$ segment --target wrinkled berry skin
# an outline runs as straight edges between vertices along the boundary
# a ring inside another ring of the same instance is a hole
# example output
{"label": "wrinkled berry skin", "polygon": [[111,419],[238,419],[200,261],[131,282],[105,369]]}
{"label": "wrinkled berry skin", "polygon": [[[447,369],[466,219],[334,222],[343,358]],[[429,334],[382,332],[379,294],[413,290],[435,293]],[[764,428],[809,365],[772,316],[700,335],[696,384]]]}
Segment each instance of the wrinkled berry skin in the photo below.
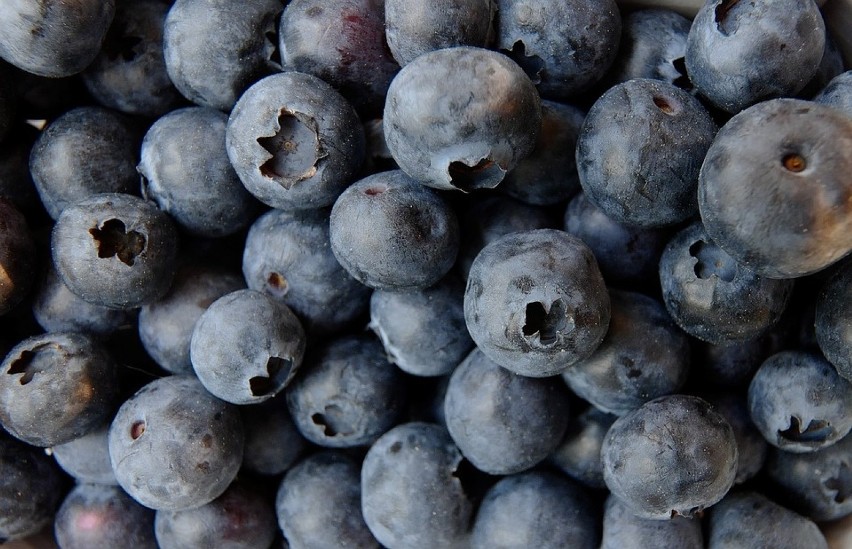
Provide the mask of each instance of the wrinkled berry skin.
{"label": "wrinkled berry skin", "polygon": [[265,78],[253,84],[239,99],[230,116],[226,136],[226,147],[232,164],[245,188],[262,202],[277,209],[287,210],[320,208],[331,205],[352,180],[363,163],[365,154],[365,138],[363,128],[353,107],[332,87],[315,76],[298,72],[286,72]]}
{"label": "wrinkled berry skin", "polygon": [[474,350],[453,372],[446,390],[444,413],[448,430],[464,456],[481,471],[494,475],[514,474],[529,469],[546,458],[562,440],[569,419],[567,396],[558,379],[542,379],[520,376],[496,364],[478,350]]}
{"label": "wrinkled berry skin", "polygon": [[432,549],[436,547],[465,547],[468,534],[468,528],[474,513],[473,505],[463,489],[458,474],[463,457],[444,428],[433,424],[414,422],[398,426],[386,433],[376,441],[367,453],[361,469],[362,511],[369,529],[379,542],[390,549]]}
{"label": "wrinkled berry skin", "polygon": [[161,298],[167,291],[174,275],[177,252],[177,236],[175,228],[168,215],[142,199],[131,195],[110,193],[95,195],[63,210],[53,229],[51,243],[54,266],[67,287],[78,296],[91,303],[113,308],[126,309],[138,307]]}
{"label": "wrinkled berry skin", "polygon": [[144,549],[157,549],[157,544],[154,535],[154,512],[144,507],[132,499],[119,487],[94,484],[78,484],[66,497],[57,512],[54,527],[54,533],[59,546],[65,549],[111,549],[122,546]]}
{"label": "wrinkled berry skin", "polygon": [[0,421],[9,433],[33,446],[47,447],[67,442],[84,435],[109,419],[119,390],[116,365],[105,349],[89,337],[79,333],[62,332],[35,336],[26,339],[13,348],[0,366]]}
{"label": "wrinkled berry skin", "polygon": [[0,433],[0,540],[4,542],[19,539],[34,534],[50,524],[63,497],[65,480],[55,462],[40,449],[25,444],[3,433]]}
{"label": "wrinkled berry skin", "polygon": [[316,349],[306,359],[304,369],[286,390],[288,409],[297,428],[309,441],[324,447],[341,448],[370,445],[399,421],[407,401],[401,372],[387,361],[382,347],[376,338],[345,336]]}
{"label": "wrinkled berry skin", "polygon": [[852,261],[847,260],[842,265],[823,286],[817,298],[815,318],[815,331],[820,350],[836,369],[839,374],[848,381],[852,382]]}
{"label": "wrinkled berry skin", "polygon": [[83,71],[97,55],[115,13],[115,0],[76,0],[72,2],[61,0],[29,0],[23,2],[5,3],[0,10],[0,57],[27,72],[46,77],[55,78],[69,76]]}
{"label": "wrinkled berry skin", "polygon": [[604,477],[608,487],[637,517],[662,520],[678,515],[689,517],[722,499],[734,482],[737,468],[737,448],[733,430],[724,418],[705,401],[697,397],[682,395],[671,395],[658,398],[623,416],[613,424],[605,437],[601,453],[604,467]]}
{"label": "wrinkled berry skin", "polygon": [[170,3],[159,0],[138,0],[134,2],[119,1],[116,6],[115,17],[99,54],[83,73],[82,78],[87,90],[102,105],[130,114],[154,117],[163,115],[181,103],[183,98],[173,85],[167,73],[163,49],[163,27]]}
{"label": "wrinkled berry skin", "polygon": [[353,278],[371,288],[398,291],[426,288],[438,282],[454,264],[459,249],[459,228],[457,218],[443,197],[433,190],[421,185],[400,170],[378,173],[363,179],[348,187],[335,202],[330,219],[330,243],[335,257]]}
{"label": "wrinkled berry skin", "polygon": [[325,209],[287,212],[279,210],[271,210],[256,220],[246,238],[242,261],[242,271],[249,288],[263,292],[287,305],[301,320],[308,334],[326,334],[338,332],[358,322],[365,314],[369,305],[370,289],[351,277],[335,258],[330,244],[329,211]]}
{"label": "wrinkled berry skin", "polygon": [[610,313],[609,295],[592,253],[582,241],[562,231],[541,229],[507,235],[486,246],[474,260],[467,283],[464,306],[466,324],[473,340],[488,358],[517,374],[534,377],[545,377],[559,374],[578,361],[589,357],[602,341],[609,325]]}
{"label": "wrinkled berry skin", "polygon": [[235,477],[242,461],[244,438],[242,421],[236,408],[209,394],[196,378],[189,376],[167,376],[147,384],[121,406],[110,427],[109,452],[116,478],[123,489],[137,501],[149,508],[173,511],[201,506],[221,495]]}
{"label": "wrinkled berry skin", "polygon": [[221,496],[211,502],[196,508],[176,511],[157,511],[154,523],[157,543],[163,548],[184,549],[207,547],[226,547],[230,549],[242,549],[269,548],[275,536],[276,531],[275,516],[271,503],[262,492],[236,480]]}
{"label": "wrinkled berry skin", "polygon": [[248,0],[240,2],[238,10],[229,0],[176,0],[166,16],[163,33],[163,44],[166,69],[176,88],[188,99],[198,105],[229,111],[246,88],[259,79],[281,69],[280,64],[273,58],[276,49],[275,30],[276,17],[282,12],[281,0]]}
{"label": "wrinkled berry skin", "polygon": [[135,194],[138,187],[138,175],[135,169],[138,152],[138,140],[126,118],[111,110],[99,107],[81,107],[67,112],[51,122],[40,135],[33,147],[30,157],[30,172],[43,204],[50,216],[56,221],[65,208],[98,193],[118,193]]}
{"label": "wrinkled berry skin", "polygon": [[388,91],[383,118],[385,137],[389,151],[401,169],[414,179],[434,188],[468,191],[475,189],[495,187],[520,160],[530,154],[535,147],[541,124],[541,108],[538,93],[521,68],[506,56],[485,49],[469,47],[456,47],[429,52],[404,67],[391,83]]}
{"label": "wrinkled berry skin", "polygon": [[852,119],[827,106],[793,99],[775,99],[758,104],[733,117],[718,133],[705,158],[700,172],[698,198],[701,217],[709,236],[732,257],[761,275],[772,278],[795,278],[819,271],[847,254],[852,248],[852,182],[847,174],[852,173]]}
{"label": "wrinkled berry skin", "polygon": [[717,344],[729,344],[751,340],[761,335],[777,323],[788,304],[793,288],[793,280],[777,280],[761,276],[746,266],[738,263],[710,238],[701,223],[694,223],[678,233],[666,246],[659,264],[660,279],[664,303],[673,320],[687,333],[704,341]]}
{"label": "wrinkled berry skin", "polygon": [[293,467],[282,479],[276,498],[276,512],[279,526],[291,548],[295,549],[317,547],[348,547],[360,549],[378,549],[379,545],[365,524],[361,510],[361,489],[360,464],[346,454],[339,452],[325,451],[310,456]]}
{"label": "wrinkled berry skin", "polygon": [[852,471],[852,436],[847,435],[844,439],[833,445],[813,453],[799,454],[775,449],[771,449],[765,468],[768,478],[782,490],[780,502],[816,521],[829,521],[841,518],[852,513],[852,500],[849,496],[848,484],[850,471]]}
{"label": "wrinkled berry skin", "polygon": [[698,92],[718,107],[732,113],[736,113],[757,102],[772,98],[793,95],[800,91],[815,74],[823,55],[825,40],[825,26],[816,3],[812,1],[788,0],[775,0],[756,2],[721,0],[708,0],[696,15],[689,33],[685,58],[687,71]]}
{"label": "wrinkled berry skin", "polygon": [[446,277],[433,286],[420,291],[394,292],[379,290],[374,291],[370,300],[370,328],[380,337],[389,360],[405,372],[420,376],[441,376],[449,373],[464,359],[474,346],[467,331],[463,311],[463,301],[464,287],[457,278]]}
{"label": "wrinkled berry skin", "polygon": [[563,547],[592,549],[598,547],[598,525],[591,501],[581,487],[569,479],[551,472],[535,471],[506,477],[497,482],[486,494],[479,508],[471,533],[471,549],[487,549],[509,547],[552,548]]}
{"label": "wrinkled berry skin", "polygon": [[4,199],[0,199],[0,316],[4,315],[11,310],[24,299],[32,286],[36,270],[36,247],[25,217],[9,202]]}
{"label": "wrinkled berry skin", "polygon": [[756,547],[829,549],[827,543],[819,528],[815,523],[776,503],[760,493],[754,492],[740,492],[729,495],[709,510],[707,548],[712,549],[720,549],[732,547],[752,548]]}
{"label": "wrinkled berry skin", "polygon": [[52,447],[52,453],[60,467],[80,484],[95,484],[118,485],[110,460],[108,443],[109,425],[109,420],[104,425],[68,442]]}
{"label": "wrinkled berry skin", "polygon": [[576,159],[580,182],[587,198],[617,222],[648,228],[672,225],[686,220],[697,213],[696,189],[701,162],[716,133],[716,126],[709,114],[696,98],[671,84],[651,79],[635,79],[612,87],[596,101],[585,118],[577,140]]}
{"label": "wrinkled berry skin", "polygon": [[643,294],[623,291],[610,291],[611,313],[609,328],[603,341],[589,358],[580,361],[562,373],[562,377],[575,393],[601,410],[617,415],[622,415],[657,397],[677,392],[686,381],[690,362],[688,338],[673,322],[660,302]]}
{"label": "wrinkled berry skin", "polygon": [[227,294],[244,288],[244,282],[238,275],[222,270],[199,265],[186,265],[179,270],[167,294],[161,299],[143,306],[139,311],[138,328],[140,340],[149,356],[163,369],[174,374],[193,374],[190,354],[190,343],[195,323],[214,301]]}
{"label": "wrinkled berry skin", "polygon": [[401,66],[408,64],[418,56],[434,50],[458,46],[489,47],[494,37],[494,23],[497,7],[495,0],[457,0],[453,2],[445,2],[441,0],[432,0],[413,3],[402,0],[384,0],[385,18],[385,29],[388,47],[396,60]]}
{"label": "wrinkled berry skin", "polygon": [[149,129],[142,143],[140,162],[137,169],[142,178],[142,191],[145,198],[153,201],[162,210],[170,214],[176,222],[193,234],[212,238],[223,237],[238,231],[250,223],[258,211],[258,204],[245,188],[231,166],[225,145],[228,116],[214,109],[197,107],[191,107],[170,112],[156,121]]}
{"label": "wrinkled berry skin", "polygon": [[234,404],[256,404],[273,397],[292,381],[302,362],[306,344],[304,331],[298,319],[287,306],[260,292],[246,289],[231,292],[213,302],[196,322],[190,344],[190,356],[194,371],[206,389],[219,398]]}
{"label": "wrinkled berry skin", "polygon": [[399,67],[388,48],[385,37],[384,2],[380,0],[291,0],[281,16],[278,35],[282,63],[286,68],[314,75],[331,84],[361,113],[367,116],[374,116],[379,113],[390,82]]}
{"label": "wrinkled berry skin", "polygon": [[773,355],[764,362],[752,378],[748,393],[748,401],[751,418],[767,442],[785,451],[796,453],[812,452],[836,443],[852,430],[852,383],[839,376],[836,370],[822,357],[799,351],[787,351]]}
{"label": "wrinkled berry skin", "polygon": [[680,516],[673,517],[668,520],[655,520],[637,517],[630,508],[611,494],[606,500],[603,518],[603,531],[601,549],[623,549],[627,547],[653,547],[657,549],[704,549],[701,521],[698,517],[688,518]]}
{"label": "wrinkled berry skin", "polygon": [[544,98],[565,101],[583,92],[603,76],[616,57],[621,33],[621,17],[615,0],[553,0],[542,2],[522,2],[498,0],[497,47],[523,67]]}

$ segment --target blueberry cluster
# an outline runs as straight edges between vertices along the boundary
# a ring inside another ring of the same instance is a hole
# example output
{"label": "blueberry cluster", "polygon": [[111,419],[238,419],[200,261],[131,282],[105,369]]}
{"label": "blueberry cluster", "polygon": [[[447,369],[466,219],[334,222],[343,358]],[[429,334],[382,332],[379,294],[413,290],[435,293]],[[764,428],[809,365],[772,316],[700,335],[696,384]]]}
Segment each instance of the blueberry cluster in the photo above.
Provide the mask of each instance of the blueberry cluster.
{"label": "blueberry cluster", "polygon": [[639,9],[609,0],[31,0],[0,3],[0,543],[27,538],[63,548],[535,548],[828,548],[826,532],[852,517],[852,80],[815,0],[706,0],[692,19],[666,9]]}

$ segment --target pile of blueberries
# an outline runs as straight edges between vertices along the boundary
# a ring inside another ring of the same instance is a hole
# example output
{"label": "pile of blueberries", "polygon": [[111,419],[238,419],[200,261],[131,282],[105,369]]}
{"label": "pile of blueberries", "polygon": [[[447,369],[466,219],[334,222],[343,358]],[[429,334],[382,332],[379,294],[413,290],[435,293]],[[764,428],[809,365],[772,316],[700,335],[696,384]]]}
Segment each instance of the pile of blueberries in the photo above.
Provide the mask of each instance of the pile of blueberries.
{"label": "pile of blueberries", "polygon": [[852,514],[852,119],[852,78],[814,0],[707,0],[693,20],[664,9],[629,10],[609,0],[32,0],[0,2],[0,355],[0,537],[5,541],[40,534],[64,548],[379,548],[826,548],[825,528]]}

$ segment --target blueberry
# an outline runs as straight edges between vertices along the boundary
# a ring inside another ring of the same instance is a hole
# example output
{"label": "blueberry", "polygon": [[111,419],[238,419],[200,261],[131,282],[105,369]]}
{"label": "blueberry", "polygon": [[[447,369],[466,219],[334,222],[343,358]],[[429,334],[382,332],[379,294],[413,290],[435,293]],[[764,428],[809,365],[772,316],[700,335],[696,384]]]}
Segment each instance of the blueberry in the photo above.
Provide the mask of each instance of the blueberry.
{"label": "blueberry", "polygon": [[738,449],[738,464],[735,484],[741,484],[756,476],[763,467],[768,450],[768,445],[765,440],[752,421],[749,413],[748,404],[745,396],[735,392],[713,393],[705,397],[728,422],[732,426]]}
{"label": "blueberry", "polygon": [[517,163],[534,149],[541,125],[540,99],[533,85],[518,65],[499,53],[472,47],[453,47],[426,53],[404,67],[392,82],[388,90],[384,113],[384,130],[388,147],[398,165],[410,176],[426,185],[441,189],[470,190],[495,187]]}
{"label": "blueberry", "polygon": [[852,250],[852,219],[848,197],[852,190],[852,183],[846,176],[852,169],[852,157],[845,153],[852,147],[852,119],[829,107],[794,99],[777,99],[758,104],[733,117],[718,133],[703,162],[699,180],[698,198],[702,220],[710,237],[738,262],[765,276],[773,278],[793,278],[813,273],[835,262]]}
{"label": "blueberry", "polygon": [[227,152],[233,166],[246,188],[262,202],[275,208],[286,210],[318,208],[331,205],[351,181],[364,161],[365,139],[362,126],[352,106],[328,84],[313,75],[297,72],[286,72],[265,78],[253,84],[239,99],[230,116],[226,136]]}
{"label": "blueberry", "polygon": [[821,351],[837,370],[840,375],[848,381],[852,382],[852,316],[852,261],[845,261],[838,270],[823,286],[818,295],[816,304],[815,321],[816,337]]}
{"label": "blueberry", "polygon": [[691,83],[685,73],[685,57],[687,37],[691,26],[691,21],[679,13],[668,8],[645,8],[627,13],[622,20],[622,32],[617,56],[605,80],[613,85],[637,78],[649,78],[667,82],[688,91],[691,87]]}
{"label": "blueberry", "polygon": [[690,362],[690,347],[686,336],[677,327],[657,300],[636,292],[610,291],[611,311],[609,329],[602,342],[590,357],[579,361],[563,373],[562,377],[575,393],[605,412],[622,415],[657,397],[677,392],[686,381]]}
{"label": "blueberry", "polygon": [[587,198],[617,222],[649,228],[671,225],[687,220],[697,213],[696,189],[701,162],[716,133],[716,126],[709,114],[695,97],[667,82],[648,79],[635,79],[612,87],[597,99],[584,120],[577,142],[576,159],[580,182]]}
{"label": "blueberry", "polygon": [[446,391],[444,410],[448,431],[464,456],[479,470],[494,475],[505,475],[527,470],[545,459],[557,446],[562,439],[569,419],[567,395],[557,379],[538,379],[518,375],[496,364],[478,350],[474,350],[453,372]]}
{"label": "blueberry", "polygon": [[64,492],[64,479],[60,470],[53,461],[41,450],[23,443],[0,431],[0,543],[25,537],[34,534],[50,524],[62,500]]}
{"label": "blueberry", "polygon": [[380,337],[389,360],[405,372],[420,376],[438,376],[448,374],[464,359],[474,346],[466,328],[463,309],[464,286],[455,277],[447,277],[433,286],[423,290],[404,292],[374,290],[370,302],[370,328]]}
{"label": "blueberry", "polygon": [[507,173],[499,189],[508,195],[529,204],[546,206],[557,204],[575,195],[581,189],[574,155],[569,153],[575,149],[577,140],[585,115],[583,111],[576,107],[543,100],[541,104],[542,124],[535,147],[529,155],[520,161],[516,167]]}
{"label": "blueberry", "polygon": [[426,288],[438,282],[452,267],[457,255],[459,243],[458,221],[446,201],[436,192],[421,185],[400,171],[378,173],[358,181],[343,192],[332,209],[330,221],[330,238],[332,251],[339,262],[355,279],[371,288],[400,291]]}
{"label": "blueberry", "polygon": [[197,105],[229,111],[246,88],[259,79],[281,69],[277,56],[276,19],[282,10],[281,0],[245,0],[236,10],[230,3],[217,0],[175,0],[166,17],[163,32],[163,43],[165,62],[168,75],[181,94]]}
{"label": "blueberry", "polygon": [[445,2],[434,0],[413,4],[404,0],[388,0],[384,2],[385,28],[388,47],[398,63],[404,66],[420,55],[432,51],[449,47],[464,46],[489,47],[494,38],[494,29],[493,24],[496,17],[497,6],[495,0],[456,0],[452,2]]}
{"label": "blueberry", "polygon": [[800,548],[827,549],[828,545],[819,528],[810,520],[772,501],[762,494],[750,491],[730,494],[709,511],[707,548],[712,549],[735,547],[750,548],[767,547],[795,549]]}
{"label": "blueberry", "polygon": [[852,117],[852,71],[847,71],[832,79],[819,93],[814,99],[815,102],[833,107],[843,111]]}
{"label": "blueberry", "polygon": [[752,379],[748,393],[748,402],[751,418],[767,442],[786,451],[797,453],[812,452],[836,443],[852,430],[852,383],[839,376],[836,370],[822,357],[799,351],[785,351],[769,357],[761,366]]}
{"label": "blueberry", "polygon": [[227,547],[231,549],[250,549],[270,547],[275,537],[276,530],[275,515],[272,505],[260,490],[236,480],[224,493],[214,500],[204,505],[190,509],[171,511],[161,510],[157,511],[154,524],[157,542],[161,548],[180,549],[207,547]]}
{"label": "blueberry", "polygon": [[506,477],[496,483],[486,494],[478,510],[471,534],[471,549],[509,548],[513,547],[560,548],[564,547],[593,549],[598,547],[598,524],[590,499],[580,486],[560,475],[548,472],[535,471]]}
{"label": "blueberry", "polygon": [[70,332],[35,335],[14,346],[0,366],[0,422],[9,433],[34,446],[47,447],[67,442],[84,435],[106,422],[112,411],[119,390],[116,364],[103,346],[84,334]]}
{"label": "blueberry", "polygon": [[310,441],[321,446],[339,448],[370,445],[399,421],[406,401],[402,376],[398,369],[387,361],[382,347],[376,339],[365,337],[346,336],[328,341],[325,345],[315,348],[305,361],[304,371],[300,373],[286,391],[288,407],[292,418],[300,432]]}
{"label": "blueberry", "polygon": [[779,0],[771,2],[748,2],[737,0],[707,0],[696,15],[689,33],[685,58],[687,71],[697,90],[719,108],[734,114],[760,101],[776,97],[793,95],[800,91],[815,74],[823,54],[825,41],[825,26],[815,1]]}
{"label": "blueberry", "polygon": [[35,256],[35,245],[26,218],[9,202],[4,199],[0,198],[0,274],[0,315],[5,315],[22,301],[30,291],[36,269]]}
{"label": "blueberry", "polygon": [[110,423],[108,422],[102,426],[95,429],[82,436],[65,443],[53,446],[52,453],[56,461],[63,470],[81,484],[97,484],[116,485],[117,483],[110,459],[108,441],[109,427]]}
{"label": "blueberry", "polygon": [[606,413],[591,405],[587,410],[578,416],[572,418],[567,427],[565,435],[560,443],[547,459],[547,463],[557,468],[589,488],[600,489],[606,488],[603,476],[603,468],[601,458],[601,448],[605,435],[618,416]]}
{"label": "blueberry", "polygon": [[232,292],[214,301],[196,322],[190,344],[190,355],[193,369],[207,390],[217,397],[234,404],[255,404],[273,397],[292,381],[301,364],[306,345],[304,331],[299,321],[287,306],[260,292],[247,289]]}
{"label": "blueberry", "polygon": [[317,76],[336,88],[364,115],[374,116],[379,112],[390,81],[400,68],[393,58],[385,37],[384,3],[371,0],[291,0],[282,14],[279,29],[279,39],[282,63],[285,67]]}
{"label": "blueberry", "polygon": [[275,397],[255,405],[241,406],[240,411],[243,419],[245,438],[245,448],[242,469],[261,475],[278,475],[290,469],[309,446],[298,430],[287,408],[285,394],[281,393]]}
{"label": "blueberry", "polygon": [[727,345],[759,337],[777,323],[788,304],[793,288],[793,280],[777,280],[764,277],[734,259],[711,238],[701,223],[695,223],[678,232],[668,244],[660,260],[659,269],[663,299],[671,317],[687,333],[707,342]]}
{"label": "blueberry", "polygon": [[591,249],[594,254],[604,279],[611,285],[634,288],[644,284],[651,280],[657,281],[659,260],[670,236],[668,230],[656,228],[643,228],[622,224],[608,216],[581,192],[569,202],[564,215],[564,230],[582,240]]}
{"label": "blueberry", "polygon": [[290,470],[281,481],[276,498],[276,512],[279,525],[289,547],[295,549],[317,547],[349,547],[361,549],[378,548],[378,544],[365,523],[361,510],[361,489],[360,464],[344,453],[325,451],[313,455],[303,460]]}
{"label": "blueberry", "polygon": [[153,509],[173,511],[201,506],[215,499],[224,492],[236,475],[242,462],[244,438],[242,421],[236,408],[210,395],[196,378],[188,376],[168,376],[148,383],[121,406],[110,427],[109,452],[116,478],[123,489],[138,502]]}
{"label": "blueberry", "polygon": [[701,523],[698,517],[689,518],[676,515],[669,520],[653,520],[636,516],[631,508],[611,495],[606,500],[603,519],[603,532],[601,549],[623,549],[627,547],[653,547],[657,549],[704,549]]}
{"label": "blueberry", "polygon": [[138,184],[138,176],[135,170],[138,152],[138,139],[128,120],[112,110],[99,107],[80,107],[64,114],[50,123],[43,131],[33,147],[30,157],[30,170],[37,190],[46,209],[55,221],[65,208],[98,193],[122,193],[135,194]]}
{"label": "blueberry", "polygon": [[132,327],[136,321],[135,311],[130,310],[112,309],[104,306],[92,304],[79,297],[68,288],[56,272],[52,264],[47,264],[44,276],[33,294],[32,309],[33,315],[41,327],[48,332],[78,331],[100,338],[104,338],[123,328]]}
{"label": "blueberry", "polygon": [[140,163],[137,168],[142,177],[142,192],[144,197],[172,216],[176,222],[193,234],[209,237],[220,237],[235,233],[250,223],[258,211],[258,204],[242,184],[230,163],[226,147],[226,132],[228,118],[225,114],[210,108],[194,107],[173,111],[157,120],[148,130],[142,143]]}
{"label": "blueberry", "polygon": [[138,328],[140,340],[149,356],[162,368],[174,374],[193,374],[190,356],[190,342],[196,322],[214,301],[227,294],[244,288],[243,280],[237,275],[224,270],[200,265],[185,265],[178,271],[168,292],[163,298],[152,303],[144,305],[139,311]]}
{"label": "blueberry", "polygon": [[67,76],[81,72],[91,63],[98,53],[115,13],[115,0],[80,0],[70,3],[59,0],[35,0],[26,2],[5,3],[0,10],[0,57],[23,70],[42,76],[54,78]]}
{"label": "blueberry", "polygon": [[609,296],[592,253],[582,241],[562,231],[541,229],[506,235],[483,248],[472,265],[467,283],[464,307],[467,326],[473,340],[485,355],[505,368],[521,375],[543,377],[559,374],[575,363],[591,355],[603,339],[609,325],[610,313]]}
{"label": "blueberry", "polygon": [[144,507],[132,499],[120,487],[94,484],[78,484],[65,498],[57,512],[54,527],[54,533],[59,546],[65,549],[110,549],[120,546],[125,546],[143,549],[156,549],[157,545],[154,534],[154,512]]}
{"label": "blueberry", "polygon": [[734,482],[737,468],[737,448],[734,433],[728,422],[705,401],[697,397],[682,395],[671,395],[658,398],[619,418],[608,431],[601,449],[605,482],[612,493],[622,501],[637,517],[662,520],[678,516],[691,517],[722,499]]}
{"label": "blueberry", "polygon": [[783,503],[817,521],[829,521],[842,518],[852,513],[852,436],[848,435],[835,444],[812,453],[800,454],[774,449],[770,451],[765,468],[766,475],[780,491],[779,498]]}
{"label": "blueberry", "polygon": [[401,425],[390,430],[377,440],[366,454],[361,471],[361,505],[366,524],[379,542],[390,549],[410,549],[463,546],[468,539],[468,527],[474,515],[474,509],[462,483],[462,455],[446,431],[438,425],[414,422]]}
{"label": "blueberry", "polygon": [[319,335],[338,332],[362,320],[369,306],[370,290],[347,273],[335,258],[330,243],[329,210],[323,209],[288,212],[272,209],[254,222],[246,238],[242,258],[242,271],[249,288],[263,292],[287,305],[301,320],[308,334]]}
{"label": "blueberry", "polygon": [[604,75],[617,54],[621,30],[621,17],[615,0],[582,0],[535,2],[520,2],[498,0],[497,47],[516,61],[527,73],[546,99],[565,100],[576,96],[589,88]]}
{"label": "blueberry", "polygon": [[53,229],[51,246],[55,268],[65,284],[72,292],[90,303],[113,308],[134,308],[160,299],[167,291],[172,281],[177,253],[177,237],[174,226],[168,215],[140,198],[131,195],[110,193],[94,195],[64,209]]}
{"label": "blueberry", "polygon": [[508,197],[495,195],[491,196],[476,196],[467,209],[460,212],[461,236],[459,255],[455,267],[466,280],[472,264],[479,252],[488,244],[507,234],[538,229],[555,228],[556,224],[551,213],[541,207],[530,205]]}
{"label": "blueberry", "polygon": [[161,116],[182,102],[182,97],[172,83],[167,72],[163,49],[163,26],[171,2],[160,0],[141,0],[130,3],[121,1],[117,2],[115,16],[98,55],[82,75],[87,90],[100,104],[126,113],[151,117]]}

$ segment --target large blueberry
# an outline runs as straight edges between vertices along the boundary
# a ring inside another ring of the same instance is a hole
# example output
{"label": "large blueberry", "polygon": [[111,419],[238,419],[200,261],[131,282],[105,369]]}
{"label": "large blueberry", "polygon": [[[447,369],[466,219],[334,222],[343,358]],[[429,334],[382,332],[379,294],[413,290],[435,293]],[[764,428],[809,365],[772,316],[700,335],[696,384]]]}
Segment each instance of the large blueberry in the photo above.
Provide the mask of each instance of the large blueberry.
{"label": "large blueberry", "polygon": [[339,262],[355,279],[372,288],[400,291],[430,287],[442,278],[454,264],[459,246],[459,229],[456,217],[443,197],[433,190],[422,186],[400,170],[374,174],[348,187],[337,200],[332,210],[330,221],[330,238],[332,251]]}
{"label": "large blueberry", "polygon": [[698,197],[701,216],[709,236],[734,259],[764,276],[775,278],[794,278],[815,272],[833,263],[852,250],[852,180],[847,176],[852,170],[852,118],[828,106],[792,99],[777,99],[758,104],[735,116],[720,130],[707,153],[700,171]]}
{"label": "large blueberry", "polygon": [[298,319],[288,307],[265,294],[254,290],[246,289],[232,292],[214,301],[196,322],[190,343],[190,358],[196,375],[210,392],[223,400],[236,404],[255,404],[273,397],[291,382],[302,362],[306,344],[304,331]]}
{"label": "large blueberry", "polygon": [[707,0],[694,19],[688,36],[685,60],[690,78],[700,94],[706,97],[718,107],[732,113],[769,98],[793,95],[802,89],[816,72],[823,54],[825,41],[825,26],[816,3],[812,1],[790,0],[778,0],[755,2],[740,0]]}
{"label": "large blueberry", "polygon": [[541,108],[538,93],[521,68],[507,57],[485,49],[470,47],[453,47],[426,53],[404,67],[390,84],[384,110],[384,130],[388,148],[401,169],[413,178],[435,188],[467,190],[496,187],[507,173],[534,149],[541,125]]}
{"label": "large blueberry", "polygon": [[112,422],[109,435],[109,452],[116,478],[123,489],[139,502],[147,507],[172,511],[202,506],[223,493],[237,474],[243,457],[244,434],[241,419],[236,408],[209,394],[196,378],[189,376],[168,376],[148,383],[122,405]]}
{"label": "large blueberry", "polygon": [[353,107],[328,84],[315,76],[299,72],[286,72],[265,78],[255,83],[242,95],[231,113],[226,134],[226,145],[229,158],[244,186],[259,200],[272,207],[285,210],[318,208],[331,205],[352,180],[364,161],[365,141],[363,128]]}
{"label": "large blueberry", "polygon": [[644,227],[656,227],[670,225],[685,221],[697,213],[696,189],[701,162],[714,137],[717,128],[710,115],[695,97],[667,82],[649,79],[635,79],[612,87],[597,99],[584,120],[577,142],[576,159],[580,181],[587,198],[617,222]]}
{"label": "large blueberry", "polygon": [[578,361],[589,357],[605,337],[610,318],[610,304],[608,292],[592,253],[582,241],[562,231],[546,229],[506,235],[486,246],[475,259],[468,276],[464,307],[467,326],[472,338],[485,355],[502,366],[521,375],[543,377],[559,374]]}
{"label": "large blueberry", "polygon": [[493,475],[502,475],[516,473],[529,469],[546,458],[557,446],[563,437],[569,418],[567,395],[557,378],[540,379],[521,376],[501,367],[478,350],[474,350],[453,372],[446,390],[444,412],[448,430],[464,456],[480,470]]}
{"label": "large blueberry", "polygon": [[661,520],[679,516],[691,517],[722,499],[734,482],[737,469],[737,447],[733,430],[724,418],[707,402],[697,397],[682,395],[671,395],[658,398],[623,416],[612,425],[605,438],[602,449],[605,481],[609,489],[638,517]]}

